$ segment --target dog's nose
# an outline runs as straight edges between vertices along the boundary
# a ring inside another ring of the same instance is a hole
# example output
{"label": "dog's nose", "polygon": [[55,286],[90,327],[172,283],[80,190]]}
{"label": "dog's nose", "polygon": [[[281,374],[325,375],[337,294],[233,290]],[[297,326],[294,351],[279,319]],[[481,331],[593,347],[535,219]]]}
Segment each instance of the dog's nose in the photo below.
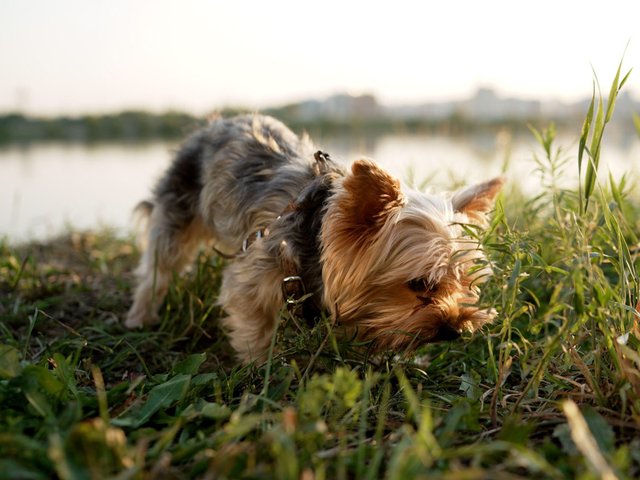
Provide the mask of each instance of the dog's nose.
{"label": "dog's nose", "polygon": [[449,325],[444,323],[438,330],[436,334],[431,341],[447,341],[454,340],[460,337],[460,333]]}

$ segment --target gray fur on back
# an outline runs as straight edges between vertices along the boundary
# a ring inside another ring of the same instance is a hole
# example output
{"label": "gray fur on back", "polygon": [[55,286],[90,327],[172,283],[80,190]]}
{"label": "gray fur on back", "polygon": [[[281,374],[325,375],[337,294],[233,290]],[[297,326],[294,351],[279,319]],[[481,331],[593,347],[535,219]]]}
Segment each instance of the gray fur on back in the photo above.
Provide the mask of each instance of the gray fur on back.
{"label": "gray fur on back", "polygon": [[206,220],[206,224],[216,241],[216,247],[226,253],[234,253],[246,237],[258,228],[266,227],[278,216],[297,195],[301,189],[319,174],[313,158],[314,147],[306,137],[299,138],[282,123],[270,117],[254,115],[244,115],[228,119],[218,119],[195,133],[183,144],[167,172],[155,188],[155,203],[161,204],[167,217],[173,225],[169,228],[181,229],[198,216]]}

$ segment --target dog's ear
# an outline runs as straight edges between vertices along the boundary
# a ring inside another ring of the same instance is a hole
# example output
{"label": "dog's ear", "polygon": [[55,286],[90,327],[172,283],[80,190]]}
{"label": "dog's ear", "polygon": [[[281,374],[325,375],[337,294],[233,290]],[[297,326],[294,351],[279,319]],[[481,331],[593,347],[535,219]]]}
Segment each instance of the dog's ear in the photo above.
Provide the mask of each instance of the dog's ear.
{"label": "dog's ear", "polygon": [[364,159],[353,162],[351,169],[351,173],[345,178],[343,186],[348,195],[345,200],[347,204],[343,205],[345,213],[350,216],[352,226],[371,228],[381,225],[389,212],[403,203],[403,197],[400,187],[400,182],[370,160]]}
{"label": "dog's ear", "polygon": [[455,192],[451,200],[454,211],[463,213],[467,215],[471,221],[483,225],[486,219],[485,214],[489,212],[494,206],[495,199],[499,192],[505,181],[503,177],[498,177],[491,180],[466,187]]}

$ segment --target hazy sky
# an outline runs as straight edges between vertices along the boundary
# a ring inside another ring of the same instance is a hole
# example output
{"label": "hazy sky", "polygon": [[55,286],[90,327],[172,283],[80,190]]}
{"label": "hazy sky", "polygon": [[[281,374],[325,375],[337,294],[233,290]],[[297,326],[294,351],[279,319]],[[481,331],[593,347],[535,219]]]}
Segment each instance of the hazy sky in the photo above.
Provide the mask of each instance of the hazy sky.
{"label": "hazy sky", "polygon": [[93,0],[0,0],[0,112],[21,108],[33,113],[74,113],[136,108],[158,110],[173,108],[202,113],[230,104],[258,107],[343,91],[375,94],[384,103],[393,104],[457,98],[470,95],[478,86],[494,86],[504,95],[571,100],[591,93],[592,65],[606,91],[628,41],[625,66],[634,69],[627,89],[640,97],[640,1],[496,0],[449,1],[305,1]]}

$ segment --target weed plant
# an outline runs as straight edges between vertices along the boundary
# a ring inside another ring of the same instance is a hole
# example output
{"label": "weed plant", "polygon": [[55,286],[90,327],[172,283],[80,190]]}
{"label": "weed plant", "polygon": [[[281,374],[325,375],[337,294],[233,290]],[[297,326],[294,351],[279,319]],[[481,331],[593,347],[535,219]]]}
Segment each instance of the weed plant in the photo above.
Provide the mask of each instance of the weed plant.
{"label": "weed plant", "polygon": [[[281,479],[546,478],[638,478],[640,474],[640,328],[638,320],[638,268],[640,203],[633,193],[638,184],[626,176],[616,180],[599,172],[602,138],[623,81],[619,69],[606,102],[594,93],[575,156],[555,144],[554,126],[533,133],[541,145],[535,154],[541,186],[539,195],[527,198],[512,182],[498,201],[492,224],[482,238],[495,274],[484,288],[482,303],[499,311],[497,320],[472,337],[423,347],[416,356],[395,352],[372,356],[364,345],[336,336],[329,318],[311,327],[283,313],[267,365],[238,365],[217,320],[222,314],[216,303],[223,261],[204,251],[188,276],[174,279],[157,328],[128,332],[120,323],[128,307],[137,252],[133,242],[108,233],[74,233],[52,241],[21,246],[0,243],[0,477],[20,479],[274,478]],[[573,189],[558,187],[568,169],[579,168],[580,185]]]}

